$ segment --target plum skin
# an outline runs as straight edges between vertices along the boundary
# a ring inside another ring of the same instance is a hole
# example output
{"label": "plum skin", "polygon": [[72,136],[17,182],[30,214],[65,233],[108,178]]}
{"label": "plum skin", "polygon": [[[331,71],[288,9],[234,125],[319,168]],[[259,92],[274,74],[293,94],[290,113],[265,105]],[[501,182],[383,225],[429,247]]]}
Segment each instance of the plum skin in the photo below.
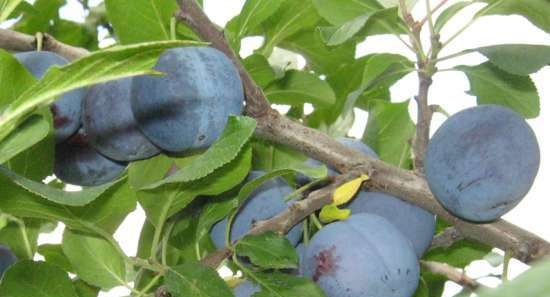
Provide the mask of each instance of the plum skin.
{"label": "plum skin", "polygon": [[[57,143],[61,142],[67,139],[76,132],[81,125],[81,115],[82,103],[86,94],[86,88],[79,88],[65,93],[50,106],[54,118],[55,138]],[[42,51],[34,51],[30,52],[25,52],[17,53],[13,56],[37,79],[42,78],[49,68],[55,65],[64,65],[68,63],[68,60],[52,52]]]}
{"label": "plum skin", "polygon": [[18,261],[17,257],[10,248],[4,245],[0,245],[0,278],[1,278],[7,269]]}
{"label": "plum skin", "polygon": [[[231,240],[234,241],[239,239],[245,235],[252,227],[255,222],[262,220],[268,219],[287,209],[290,203],[285,203],[284,198],[294,190],[281,178],[277,178],[266,181],[260,186],[254,190],[245,203],[242,205],[233,221],[231,232]],[[211,237],[215,245],[219,249],[225,247],[225,237],[227,222],[227,217],[214,225],[211,231]],[[302,224],[297,224],[288,232],[287,237],[292,244],[296,245],[301,238]],[[251,171],[248,176],[246,181],[248,182],[257,178],[265,174],[265,172],[259,171]]]}
{"label": "plum skin", "polygon": [[419,279],[419,265],[417,257],[411,244],[395,226],[382,217],[373,214],[361,213],[350,216],[347,220],[329,224],[315,234],[306,249],[305,257],[302,263],[304,276],[312,278],[329,297],[357,297],[361,296],[382,297],[409,297],[413,295],[418,285]]}
{"label": "plum skin", "polygon": [[261,290],[259,286],[255,284],[248,280],[246,280],[233,289],[233,292],[236,297],[250,297],[255,293],[259,292]]}
{"label": "plum skin", "polygon": [[244,98],[243,86],[238,72],[234,65],[222,52],[210,47],[194,47],[172,48],[164,52],[160,57],[154,69],[166,75],[149,75],[135,77],[133,81],[131,106],[138,125],[148,139],[163,150],[176,153],[206,148],[210,145],[219,137],[225,126],[230,115],[238,115],[242,113]]}
{"label": "plum skin", "polygon": [[125,78],[96,85],[91,87],[84,102],[83,111],[83,125],[92,146],[100,153],[114,160],[123,161],[132,161],[148,158],[160,153],[160,149],[153,145],[142,133],[139,129],[131,111],[130,99],[132,78]]}
{"label": "plum skin", "polygon": [[56,145],[55,152],[54,172],[57,177],[64,182],[75,185],[84,186],[96,186],[104,184],[114,180],[122,174],[126,167],[126,163],[114,161],[100,154],[91,146],[83,129],[80,129],[75,135],[65,142]]}
{"label": "plum skin", "polygon": [[534,132],[523,118],[513,111],[505,107],[496,105],[481,105],[461,111],[446,120],[433,136],[427,148],[425,163],[426,179],[431,190],[440,203],[453,214],[464,219],[476,222],[488,222],[499,218],[517,205],[529,191],[537,174],[540,163],[540,150]]}
{"label": "plum skin", "polygon": [[352,214],[361,213],[370,213],[383,217],[395,226],[404,236],[410,240],[414,248],[415,252],[420,259],[430,245],[434,237],[436,221],[434,215],[423,209],[389,194],[380,192],[360,191],[347,207],[352,211]]}

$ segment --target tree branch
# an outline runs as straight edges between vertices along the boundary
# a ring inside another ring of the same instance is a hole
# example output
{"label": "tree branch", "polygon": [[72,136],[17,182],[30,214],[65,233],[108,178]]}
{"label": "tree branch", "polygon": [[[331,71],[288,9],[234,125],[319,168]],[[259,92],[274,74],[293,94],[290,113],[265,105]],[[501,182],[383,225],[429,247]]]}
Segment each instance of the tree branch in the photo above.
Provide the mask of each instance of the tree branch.
{"label": "tree branch", "polygon": [[[387,192],[419,206],[437,215],[454,226],[465,238],[472,239],[503,250],[510,250],[515,258],[527,263],[550,256],[550,243],[535,235],[503,220],[498,220],[492,223],[482,224],[475,224],[459,219],[448,212],[440,205],[432,194],[424,178],[415,172],[407,171],[363,155],[342,145],[322,132],[306,127],[283,116],[271,109],[267,100],[260,89],[250,77],[242,65],[239,58],[233,53],[223,35],[208,18],[194,0],[177,0],[182,11],[178,17],[185,21],[203,40],[211,42],[213,46],[226,53],[233,61],[243,76],[243,82],[246,90],[247,108],[246,112],[258,120],[257,136],[291,147],[307,154],[313,158],[330,165],[343,172],[354,169],[369,175],[371,179],[366,183],[368,188]],[[306,212],[312,213],[321,204],[312,204]],[[297,223],[289,220],[284,226],[288,224]]]}
{"label": "tree branch", "polygon": [[485,287],[475,280],[469,277],[462,271],[445,263],[436,262],[432,261],[421,261],[422,267],[431,273],[445,276],[448,279],[456,283],[473,291]]}
{"label": "tree branch", "polygon": [[[19,52],[28,51],[33,51],[37,49],[37,37],[14,31],[4,29],[0,29],[0,47],[6,50]],[[75,47],[60,42],[50,35],[45,33],[43,36],[43,41],[42,50],[54,52],[70,60],[74,60],[90,53],[85,48]]]}
{"label": "tree branch", "polygon": [[439,234],[435,236],[431,243],[430,250],[438,248],[447,248],[451,247],[454,243],[464,239],[462,235],[457,229],[453,227],[449,227]]}

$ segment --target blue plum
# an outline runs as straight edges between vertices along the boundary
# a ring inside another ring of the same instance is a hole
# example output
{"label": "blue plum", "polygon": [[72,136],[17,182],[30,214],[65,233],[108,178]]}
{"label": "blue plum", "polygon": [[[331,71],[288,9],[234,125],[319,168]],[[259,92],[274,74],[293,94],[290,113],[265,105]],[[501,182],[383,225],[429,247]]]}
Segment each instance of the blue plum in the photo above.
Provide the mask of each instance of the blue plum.
{"label": "blue plum", "polygon": [[260,286],[257,285],[248,280],[246,280],[233,289],[233,292],[236,297],[250,297],[255,293],[259,292],[261,290]]}
{"label": "blue plum", "polygon": [[[80,88],[64,94],[49,107],[54,117],[55,139],[58,143],[67,139],[75,133],[81,125],[81,113],[82,103],[86,94],[86,88]],[[35,78],[40,79],[46,72],[49,68],[55,65],[63,65],[69,63],[66,59],[54,53],[45,51],[35,51],[31,52],[16,53],[15,57],[21,64],[25,66],[28,70]]]}
{"label": "blue plum", "polygon": [[[367,156],[377,159],[379,158],[375,151],[373,150],[367,145],[360,140],[352,138],[345,137],[342,137],[335,139],[339,142],[347,147],[358,151],[362,153]],[[308,177],[302,174],[298,174],[296,177],[297,184],[302,185],[307,183],[311,181]],[[320,161],[310,158],[304,164],[311,167],[316,167],[322,165]],[[338,173],[336,169],[332,167],[328,167],[328,175],[331,176],[337,175]]]}
{"label": "blue plum", "polygon": [[[239,239],[245,235],[257,221],[268,219],[285,210],[291,203],[285,203],[284,198],[294,190],[281,178],[277,178],[266,181],[253,192],[248,199],[240,209],[233,221],[231,232],[231,240],[234,241]],[[213,226],[211,233],[211,237],[216,247],[221,248],[225,246],[225,233],[228,219],[224,219]],[[287,237],[292,244],[296,245],[301,238],[302,224],[298,224],[289,231]],[[256,179],[266,173],[259,171],[251,171],[247,178],[247,182]]]}
{"label": "blue plum", "polygon": [[362,213],[350,216],[347,220],[329,224],[315,234],[307,247],[305,258],[302,264],[304,276],[312,278],[329,297],[410,297],[415,293],[419,280],[419,265],[417,257],[411,244],[395,226],[382,217],[371,214]]}
{"label": "blue plum", "polygon": [[444,122],[431,139],[426,152],[425,169],[428,185],[435,196],[444,207],[456,216],[475,222],[485,222],[495,220],[515,207],[529,191],[537,174],[540,163],[540,152],[535,134],[525,120],[512,110],[498,105],[483,105],[466,109],[454,115]]}
{"label": "blue plum", "polygon": [[126,78],[107,82],[91,87],[84,102],[83,111],[83,125],[92,146],[100,153],[112,159],[120,161],[131,161],[148,158],[160,153],[160,149],[151,143],[143,134],[138,127],[131,110],[130,99],[132,78]]}
{"label": "blue plum", "polygon": [[429,212],[423,209],[389,194],[378,192],[360,191],[348,206],[353,214],[360,213],[371,213],[383,217],[400,230],[404,236],[410,240],[419,259],[431,244],[435,230],[435,216]]}
{"label": "blue plum", "polygon": [[16,263],[18,259],[17,258],[15,254],[13,253],[9,247],[2,245],[0,245],[0,278],[1,278],[6,270],[12,265]]}
{"label": "blue plum", "polygon": [[139,126],[148,139],[163,150],[176,153],[205,148],[212,144],[219,136],[223,130],[230,115],[237,115],[242,113],[244,98],[242,83],[238,72],[232,63],[222,52],[210,47],[184,47],[167,50],[161,55],[154,69],[166,74],[161,76],[152,75],[135,77],[132,86],[132,95],[131,104],[134,115]]}
{"label": "blue plum", "polygon": [[84,186],[97,186],[114,180],[122,174],[126,167],[126,163],[114,161],[100,154],[91,146],[83,129],[80,129],[75,135],[65,142],[56,145],[55,152],[54,174],[61,180],[70,184]]}

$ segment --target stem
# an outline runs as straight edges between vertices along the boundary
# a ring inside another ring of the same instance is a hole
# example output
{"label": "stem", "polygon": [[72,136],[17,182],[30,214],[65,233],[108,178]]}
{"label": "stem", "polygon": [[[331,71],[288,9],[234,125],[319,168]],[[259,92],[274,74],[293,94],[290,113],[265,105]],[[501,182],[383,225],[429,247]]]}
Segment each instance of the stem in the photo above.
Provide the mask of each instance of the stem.
{"label": "stem", "polygon": [[507,282],[509,279],[509,264],[511,260],[512,256],[512,253],[508,250],[506,251],[505,252],[503,265],[502,280],[503,282]]}
{"label": "stem", "polygon": [[324,177],[326,178],[321,178],[307,184],[299,188],[286,196],[283,200],[286,202],[293,200],[297,198],[305,192],[310,189],[318,185],[325,183],[329,180],[330,177]]}
{"label": "stem", "polygon": [[140,297],[145,296],[150,289],[156,284],[163,275],[164,274],[157,274],[142,290],[137,293],[136,297]]}
{"label": "stem", "polygon": [[310,239],[309,230],[309,220],[307,217],[303,222],[303,241],[305,245],[308,245],[309,243],[309,237]]}
{"label": "stem", "polygon": [[162,242],[161,255],[161,262],[163,265],[167,265],[167,252],[168,242],[174,226],[175,226],[175,221],[171,221],[168,225],[167,223],[166,231]]}
{"label": "stem", "polygon": [[320,230],[323,228],[323,225],[319,220],[315,214],[311,214],[309,217],[311,221],[319,231]]}
{"label": "stem", "polygon": [[432,61],[436,63],[447,60],[454,58],[463,56],[472,53],[469,51],[463,51],[459,52],[445,56],[438,58]]}
{"label": "stem", "polygon": [[478,18],[474,17],[460,29],[446,41],[442,43],[442,44],[441,48],[445,48],[447,46],[458,37],[472,25],[477,19]]}
{"label": "stem", "polygon": [[172,40],[177,40],[177,20],[175,16],[173,16],[170,20],[170,36]]}
{"label": "stem", "polygon": [[[428,20],[429,16],[434,16],[432,15],[436,12],[448,2],[448,0],[442,0],[441,2],[437,4],[434,8],[430,10],[428,7],[429,14],[423,18],[419,23],[420,26],[423,26]],[[430,0],[426,0],[428,1]],[[428,4],[429,6],[429,3]]]}

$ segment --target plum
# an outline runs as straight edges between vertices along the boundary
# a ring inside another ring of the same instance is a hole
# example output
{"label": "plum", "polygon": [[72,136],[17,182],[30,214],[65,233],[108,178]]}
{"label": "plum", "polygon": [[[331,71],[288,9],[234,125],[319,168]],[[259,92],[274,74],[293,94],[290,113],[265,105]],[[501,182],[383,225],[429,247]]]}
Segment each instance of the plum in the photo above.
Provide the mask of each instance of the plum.
{"label": "plum", "polygon": [[[378,159],[378,156],[374,150],[373,150],[367,145],[360,140],[352,138],[345,137],[342,137],[335,139],[339,142],[349,148],[359,151],[365,155],[373,158]],[[310,178],[302,174],[298,174],[296,177],[296,181],[298,185],[303,185],[311,181]],[[306,166],[315,167],[319,166],[323,164],[320,161],[310,158],[305,162]],[[337,170],[332,167],[328,167],[328,176],[333,176],[338,174]]]}
{"label": "plum", "polygon": [[16,263],[18,259],[17,258],[16,256],[9,247],[2,245],[0,245],[0,277],[3,277],[2,276],[7,269],[12,265]]}
{"label": "plum", "polygon": [[505,107],[496,105],[482,105],[461,111],[447,119],[435,133],[427,148],[425,163],[426,179],[431,190],[440,203],[453,214],[464,219],[476,222],[487,222],[497,219],[517,205],[529,191],[537,174],[540,162],[540,152],[535,134],[525,120],[513,111]]}
{"label": "plum", "polygon": [[[291,203],[285,203],[284,198],[294,190],[281,178],[277,178],[266,181],[262,185],[255,189],[246,202],[241,207],[233,222],[231,233],[231,240],[234,241],[239,239],[245,235],[256,221],[268,219],[285,210]],[[225,246],[225,233],[228,219],[224,219],[213,226],[211,233],[211,237],[216,247],[221,248]],[[302,224],[298,224],[291,229],[287,236],[290,242],[295,246],[301,238]],[[257,171],[251,171],[247,178],[247,182],[255,179],[265,174],[265,172]]]}
{"label": "plum", "polygon": [[246,280],[233,289],[233,292],[236,297],[250,297],[255,293],[259,292],[261,290],[259,286],[255,284],[248,280]]}
{"label": "plum", "polygon": [[361,213],[352,215],[346,220],[333,223],[326,226],[315,234],[307,247],[305,258],[302,264],[304,276],[312,278],[324,291],[328,297],[358,297],[362,296],[379,297],[409,297],[414,294],[419,282],[419,263],[411,243],[395,226],[382,217],[374,214]]}
{"label": "plum", "polygon": [[114,160],[123,161],[131,161],[148,158],[160,153],[160,149],[153,145],[143,134],[139,129],[135,121],[130,104],[130,99],[132,78],[125,78],[96,85],[91,87],[84,102],[83,111],[83,125],[92,146],[100,153]]}
{"label": "plum", "polygon": [[389,194],[380,192],[360,191],[348,206],[352,214],[361,213],[371,213],[383,217],[400,230],[404,236],[410,240],[419,259],[431,244],[435,230],[435,216],[429,212],[423,209]]}
{"label": "plum", "polygon": [[67,141],[56,145],[55,152],[55,159],[54,172],[57,177],[63,181],[70,184],[82,186],[97,186],[114,180],[122,174],[128,164],[112,160],[100,154],[91,146],[83,129],[79,129],[79,131]]}
{"label": "plum", "polygon": [[148,139],[163,150],[176,153],[205,148],[212,144],[219,136],[223,130],[230,115],[237,115],[242,113],[244,97],[243,88],[238,71],[232,63],[222,52],[210,47],[199,47],[195,46],[170,49],[164,52],[160,57],[154,69],[166,75],[151,75],[135,77],[132,84],[131,106],[138,125]]}
{"label": "plum", "polygon": [[[57,143],[61,142],[67,139],[77,131],[81,124],[81,113],[82,103],[86,94],[86,88],[80,88],[64,94],[49,107],[54,117],[55,139]],[[35,78],[40,79],[51,66],[68,64],[68,60],[52,52],[42,51],[27,52],[17,53],[14,55],[17,60],[28,69],[28,70]]]}

